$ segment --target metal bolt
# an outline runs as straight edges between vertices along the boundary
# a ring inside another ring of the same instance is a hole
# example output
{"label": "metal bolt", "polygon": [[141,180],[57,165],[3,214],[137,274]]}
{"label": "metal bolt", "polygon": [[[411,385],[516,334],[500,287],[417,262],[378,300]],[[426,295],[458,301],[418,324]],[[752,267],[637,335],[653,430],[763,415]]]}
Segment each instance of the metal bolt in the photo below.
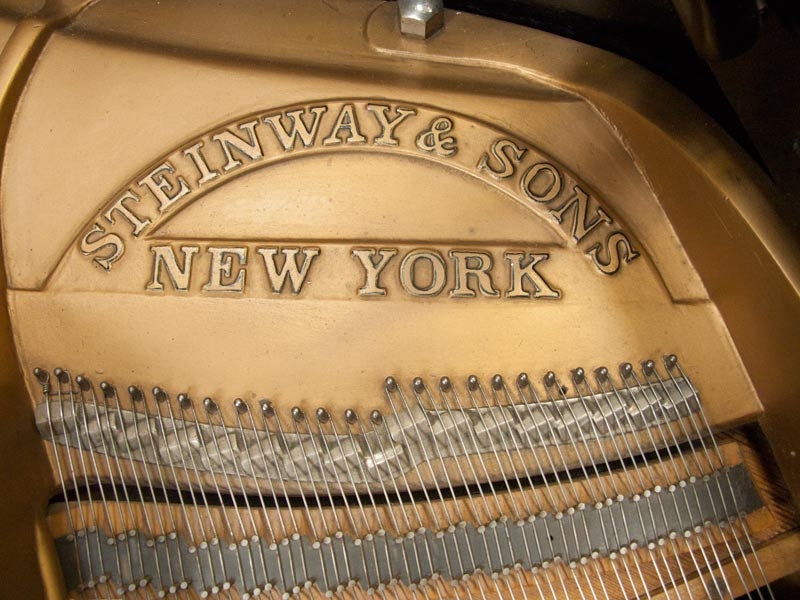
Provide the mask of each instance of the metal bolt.
{"label": "metal bolt", "polygon": [[400,30],[403,35],[425,40],[444,27],[444,15],[443,0],[398,0],[398,4],[400,16]]}

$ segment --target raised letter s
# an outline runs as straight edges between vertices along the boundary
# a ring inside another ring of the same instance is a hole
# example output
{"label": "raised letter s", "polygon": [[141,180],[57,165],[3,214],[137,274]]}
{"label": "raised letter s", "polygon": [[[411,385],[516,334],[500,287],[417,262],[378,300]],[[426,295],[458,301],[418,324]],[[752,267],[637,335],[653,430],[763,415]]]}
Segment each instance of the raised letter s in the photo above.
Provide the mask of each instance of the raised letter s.
{"label": "raised letter s", "polygon": [[91,230],[84,235],[80,243],[81,252],[86,256],[91,256],[97,253],[104,248],[110,248],[111,252],[104,256],[96,256],[92,259],[105,270],[109,271],[112,264],[121,258],[124,253],[125,246],[123,240],[117,235],[113,233],[106,233],[105,229],[98,223],[95,223]]}

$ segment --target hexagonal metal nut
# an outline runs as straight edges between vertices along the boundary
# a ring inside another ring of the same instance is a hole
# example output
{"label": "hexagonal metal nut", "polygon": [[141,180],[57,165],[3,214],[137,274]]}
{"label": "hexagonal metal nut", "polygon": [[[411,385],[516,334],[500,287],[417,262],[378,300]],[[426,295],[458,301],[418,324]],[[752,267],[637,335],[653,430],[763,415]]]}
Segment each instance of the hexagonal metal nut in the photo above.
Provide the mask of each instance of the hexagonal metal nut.
{"label": "hexagonal metal nut", "polygon": [[427,39],[444,26],[444,9],[442,0],[397,0],[400,14],[400,30],[403,35],[420,39]]}

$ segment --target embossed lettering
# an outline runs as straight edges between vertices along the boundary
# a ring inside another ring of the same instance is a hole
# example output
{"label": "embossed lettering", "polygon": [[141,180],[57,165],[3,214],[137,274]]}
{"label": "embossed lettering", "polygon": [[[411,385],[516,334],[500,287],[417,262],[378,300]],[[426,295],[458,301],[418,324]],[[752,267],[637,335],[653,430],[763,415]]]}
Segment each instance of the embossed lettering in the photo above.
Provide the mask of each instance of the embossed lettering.
{"label": "embossed lettering", "polygon": [[471,277],[476,280],[481,293],[486,296],[496,297],[500,295],[493,287],[490,272],[493,265],[493,260],[491,254],[484,252],[458,251],[450,251],[449,255],[455,261],[455,270],[456,286],[450,293],[451,297],[461,298],[476,297],[476,292],[468,285]]}
{"label": "embossed lettering", "polygon": [[[107,270],[122,256],[129,241],[146,238],[177,210],[247,169],[282,163],[294,149],[312,148],[323,153],[347,152],[352,145],[369,143],[382,153],[396,152],[438,162],[445,156],[461,171],[499,188],[524,203],[527,209],[558,224],[560,232],[578,252],[586,254],[601,273],[612,274],[639,256],[626,233],[615,222],[600,200],[583,191],[573,176],[508,134],[463,116],[449,115],[430,108],[399,105],[388,100],[335,100],[243,116],[178,147],[113,195],[92,224],[77,237],[79,251]],[[357,296],[385,296],[395,280],[394,272],[403,279],[402,284],[415,295],[436,296],[447,285],[452,297],[547,297],[558,291],[537,280],[538,255],[508,258],[512,277],[506,295],[495,274],[502,264],[501,254],[453,249],[448,256],[456,262],[450,267],[442,258],[448,250],[417,250],[394,262],[398,249],[354,248],[350,251],[365,270]],[[296,249],[290,259],[284,251],[264,249],[261,253],[269,281],[265,286],[280,294],[289,278],[294,293],[299,293],[319,251],[310,252],[301,260]],[[246,269],[261,268],[238,258],[239,254],[215,254],[213,248],[203,266],[211,265],[204,291],[244,291],[247,282],[262,281],[260,271],[246,278]],[[153,263],[155,283],[162,274],[199,277],[177,268],[182,259],[169,265],[166,249]],[[466,132],[470,141],[461,152],[455,130]],[[200,247],[226,248],[226,242],[216,239]],[[247,250],[253,263],[258,247],[251,243]],[[394,274],[390,281],[384,274],[389,270]],[[476,146],[475,141],[485,140],[483,147]],[[266,133],[268,123],[275,138]],[[286,154],[274,151],[278,145]],[[235,241],[230,247],[241,248]]]}
{"label": "embossed lettering", "polygon": [[[124,253],[124,243],[118,235],[111,233],[106,233],[105,229],[99,224],[95,223],[90,231],[85,234],[81,240],[80,247],[82,253],[86,256],[91,256],[106,248],[110,248],[110,253],[106,256],[93,257],[93,260],[106,271],[110,270],[112,264],[121,258]],[[101,234],[98,238],[97,234]]]}
{"label": "embossed lettering", "polygon": [[154,256],[152,279],[146,287],[147,291],[161,291],[165,289],[161,281],[162,269],[169,277],[175,291],[187,291],[190,285],[193,257],[200,249],[196,246],[183,246],[179,249],[183,255],[183,267],[178,265],[176,256],[172,247],[168,245],[162,246],[152,246],[151,251]]}
{"label": "embossed lettering", "polygon": [[227,160],[226,164],[222,167],[226,172],[242,165],[241,161],[233,157],[232,152],[234,149],[240,154],[252,160],[263,158],[263,152],[260,143],[256,134],[255,129],[259,123],[258,119],[238,125],[239,129],[247,134],[246,140],[229,130],[224,131],[212,136],[212,139],[220,144]]}
{"label": "embossed lettering", "polygon": [[[446,265],[444,260],[438,252],[429,250],[417,250],[408,253],[404,258],[400,268],[400,280],[403,287],[410,295],[422,297],[439,295],[446,284]],[[427,287],[420,287],[416,281],[416,265],[421,260],[427,262],[431,271],[430,282]]]}
{"label": "embossed lettering", "polygon": [[524,156],[528,149],[521,148],[513,141],[506,139],[499,139],[490,148],[491,155],[499,164],[499,168],[495,169],[490,162],[491,158],[488,153],[483,154],[477,165],[477,170],[485,170],[493,177],[500,180],[510,178],[514,173],[516,168],[514,163],[518,163]]}
{"label": "embossed lettering", "polygon": [[182,153],[187,157],[191,158],[201,177],[196,182],[199,186],[215,179],[219,176],[219,172],[215,170],[210,169],[201,151],[204,145],[202,141],[197,143],[185,149]]}
{"label": "embossed lettering", "polygon": [[366,108],[373,113],[382,130],[380,135],[373,138],[373,143],[390,146],[398,146],[398,140],[394,135],[394,131],[407,117],[418,114],[416,110],[409,108],[396,107],[395,112],[396,116],[390,120],[387,114],[390,108],[388,105],[372,104],[367,104]]}
{"label": "embossed lettering", "polygon": [[550,212],[558,223],[563,223],[564,213],[574,206],[571,234],[573,238],[576,242],[580,242],[584,237],[600,224],[605,223],[609,224],[613,222],[612,220],[602,208],[598,207],[595,212],[595,217],[589,222],[588,217],[590,198],[579,186],[575,186],[573,189],[575,195],[564,202],[561,207],[551,210]]}
{"label": "embossed lettering", "polygon": [[211,254],[211,263],[209,279],[207,284],[203,286],[203,290],[215,292],[219,291],[242,292],[244,288],[246,273],[244,268],[239,267],[234,276],[234,258],[242,267],[246,266],[247,248],[243,247],[210,247],[206,250]]}
{"label": "embossed lettering", "polygon": [[359,132],[357,119],[354,113],[354,109],[352,104],[345,104],[342,107],[329,136],[322,141],[325,146],[337,145],[342,144],[342,140],[339,136],[344,132],[349,132],[349,134],[344,140],[347,144],[360,143],[364,143],[368,140]]}
{"label": "embossed lettering", "polygon": [[146,176],[138,182],[141,185],[146,186],[159,202],[161,213],[175,202],[191,192],[191,190],[183,177],[179,175],[173,180],[169,177],[175,172],[175,168],[170,163],[165,161],[153,170]]}
{"label": "embossed lettering", "polygon": [[[316,138],[321,116],[326,112],[328,106],[317,106],[313,107],[286,112],[285,115],[291,123],[289,130],[283,125],[280,114],[272,116],[264,117],[263,121],[271,125],[279,142],[287,152],[294,149],[296,139],[299,137],[303,146],[307,148],[313,145]],[[305,114],[311,114],[310,125],[306,124]]]}
{"label": "embossed lettering", "polygon": [[[639,253],[634,250],[631,243],[625,234],[618,231],[609,235],[603,244],[597,243],[588,250],[586,254],[590,256],[596,267],[602,272],[608,275],[612,275],[616,273],[623,263],[628,264],[639,257]],[[601,253],[607,254],[607,258],[602,257]]]}
{"label": "embossed lettering", "polygon": [[538,203],[547,203],[554,199],[560,192],[562,185],[562,179],[558,170],[552,165],[548,163],[536,163],[526,170],[521,179],[521,185],[522,189],[528,198]]}
{"label": "embossed lettering", "polygon": [[[561,292],[553,288],[536,269],[537,265],[549,258],[549,254],[545,253],[539,254],[529,254],[510,252],[506,252],[504,255],[509,264],[510,272],[510,286],[505,296],[509,298],[534,298],[561,299]],[[533,287],[532,291],[525,290],[525,282],[526,278]]]}
{"label": "embossed lettering", "polygon": [[[380,277],[382,272],[388,264],[391,259],[397,254],[397,249],[392,249],[383,248],[379,250],[371,249],[352,249],[352,255],[359,260],[365,271],[365,282],[358,292],[360,296],[381,296],[386,295],[386,290],[380,284]],[[376,263],[375,256],[377,253],[379,257]]]}
{"label": "embossed lettering", "polygon": [[132,233],[136,238],[151,223],[150,219],[140,217],[129,208],[125,203],[126,200],[139,203],[140,199],[133,191],[129,189],[115,201],[111,208],[104,213],[104,215],[108,222],[112,224],[116,222],[114,216],[115,211],[124,217],[133,227]]}
{"label": "embossed lettering", "polygon": [[453,123],[448,117],[438,117],[431,122],[429,128],[418,135],[416,142],[418,148],[428,152],[434,152],[439,155],[445,157],[449,157],[455,155],[457,151],[457,140],[452,136],[447,135],[453,128]]}
{"label": "embossed lettering", "polygon": [[[286,282],[287,276],[290,280],[293,295],[299,294],[304,284],[314,259],[320,254],[320,248],[286,248],[282,249],[272,247],[268,248],[260,248],[256,251],[262,256],[273,293],[278,294],[282,292]],[[276,256],[279,252],[283,257],[283,263],[281,267],[277,266]],[[302,265],[297,265],[297,254],[302,251],[303,255]]]}

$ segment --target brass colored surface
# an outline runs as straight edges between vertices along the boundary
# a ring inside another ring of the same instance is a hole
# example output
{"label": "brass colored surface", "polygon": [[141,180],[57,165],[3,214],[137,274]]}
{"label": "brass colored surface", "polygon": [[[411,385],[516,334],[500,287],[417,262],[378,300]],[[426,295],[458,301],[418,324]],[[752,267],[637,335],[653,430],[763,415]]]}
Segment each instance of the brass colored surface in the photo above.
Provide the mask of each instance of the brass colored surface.
{"label": "brass colored surface", "polygon": [[[699,390],[709,422],[719,431],[760,419],[791,491],[800,495],[795,397],[800,389],[800,256],[768,205],[772,191],[754,166],[694,106],[653,76],[621,58],[553,35],[447,10],[444,29],[422,41],[401,35],[395,2],[242,1],[221,7],[210,1],[54,2],[32,17],[0,20],[1,136],[4,142],[0,180],[0,219],[9,322],[3,325],[0,447],[4,484],[19,491],[1,496],[0,525],[19,545],[0,548],[0,567],[25,575],[7,583],[20,595],[59,597],[58,566],[42,521],[48,499],[56,493],[52,463],[33,424],[33,408],[43,394],[32,370],[61,368],[120,386],[158,387],[217,400],[227,423],[235,419],[232,400],[270,398],[278,411],[326,409],[339,420],[346,409],[387,411],[384,379],[507,377],[526,371],[538,386],[546,372],[607,366],[675,353]],[[790,548],[797,541],[789,534],[779,543]],[[799,565],[776,565],[779,576]]]}
{"label": "brass colored surface", "polygon": [[[45,596],[55,598],[64,596],[62,576],[54,553],[52,537],[44,521],[47,500],[52,492],[53,477],[24,402],[26,394],[18,361],[13,345],[13,336],[7,310],[7,297],[3,294],[0,313],[0,410],[3,425],[0,434],[0,455],[6,457],[0,464],[0,474],[4,490],[0,495],[0,524],[5,542],[0,547],[0,579],[8,583],[3,593],[14,597],[37,598]],[[53,21],[58,21],[80,5],[76,2],[56,3],[41,16],[33,16],[44,7],[42,2],[21,0],[4,4],[0,24],[0,138],[4,150],[10,123],[26,79]],[[3,286],[5,290],[5,264],[3,260]]]}
{"label": "brass colored surface", "polygon": [[[598,360],[613,365],[633,357],[675,352],[698,378],[713,423],[747,420],[760,410],[714,305],[707,301],[683,251],[671,233],[667,218],[622,144],[590,105],[546,84],[533,84],[534,96],[522,97],[523,81],[509,81],[508,101],[488,115],[482,107],[498,92],[491,75],[473,74],[454,91],[455,74],[449,66],[429,65],[427,88],[409,91],[400,84],[408,64],[391,61],[367,78],[344,77],[332,64],[307,70],[301,87],[292,67],[221,70],[217,62],[159,57],[128,45],[56,33],[44,52],[13,127],[4,184],[4,228],[27,232],[8,244],[12,311],[19,322],[15,332],[24,365],[96,370],[111,381],[136,381],[199,395],[229,397],[266,394],[285,405],[379,408],[381,383],[389,373],[403,380],[419,375],[462,377],[550,369],[561,371]],[[29,163],[40,151],[37,130],[54,85],[64,97],[57,122],[50,122],[46,152],[63,157],[33,182],[16,165]],[[307,283],[273,292],[265,265],[290,248],[303,248],[310,263]],[[362,249],[393,253],[382,276],[386,295],[363,294],[366,272],[355,253]],[[516,259],[529,263],[533,254],[545,288],[538,297],[512,289],[510,269]],[[213,138],[222,131],[244,140],[254,131],[257,158],[238,153],[227,161],[223,143]],[[387,4],[369,19],[367,34],[394,36],[395,12]],[[290,114],[302,114],[313,133],[285,148],[279,134],[292,125]],[[524,155],[501,176],[493,148],[498,139]],[[192,256],[188,286],[170,281],[162,260],[181,266]],[[140,94],[141,80],[157,89],[190,90],[204,102],[189,104],[184,94]],[[485,283],[472,274],[458,287],[456,270],[476,267],[491,268]],[[185,150],[200,147],[211,176],[202,174]],[[401,108],[405,116],[391,136],[384,133],[379,118],[395,118]],[[420,264],[417,289],[402,282],[404,264],[410,270]],[[358,37],[352,51],[372,61],[377,54]],[[47,200],[60,192],[68,176],[75,190],[55,205]],[[84,133],[86,112],[97,116],[97,138]],[[442,271],[442,282],[425,283],[433,259]],[[152,195],[160,180],[176,202]],[[37,217],[44,202],[58,229]],[[603,163],[594,147],[581,143],[587,137],[604,148]],[[120,245],[103,246],[105,233],[119,236]],[[141,126],[158,113],[158,129]],[[109,130],[125,144],[107,144]],[[122,201],[132,218],[112,209]],[[525,181],[537,195],[545,201],[528,198]],[[335,129],[352,119],[357,129]],[[95,331],[91,343],[74,343]],[[445,36],[430,39],[432,52]],[[559,173],[549,198],[552,173]],[[92,8],[83,17],[92,25]],[[565,123],[579,124],[571,134]]]}

